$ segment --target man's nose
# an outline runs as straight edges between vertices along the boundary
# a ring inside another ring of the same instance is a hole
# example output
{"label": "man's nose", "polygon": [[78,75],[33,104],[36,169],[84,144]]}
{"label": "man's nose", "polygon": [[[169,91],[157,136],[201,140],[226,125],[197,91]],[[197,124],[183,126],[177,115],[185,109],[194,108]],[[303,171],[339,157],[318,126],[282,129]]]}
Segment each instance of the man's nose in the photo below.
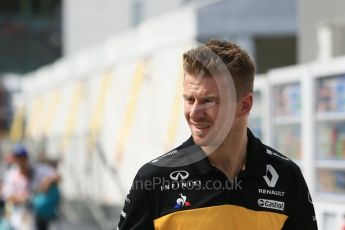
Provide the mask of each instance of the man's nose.
{"label": "man's nose", "polygon": [[196,103],[194,103],[192,107],[190,109],[190,117],[195,120],[197,120],[205,117],[205,109],[206,109],[204,105]]}

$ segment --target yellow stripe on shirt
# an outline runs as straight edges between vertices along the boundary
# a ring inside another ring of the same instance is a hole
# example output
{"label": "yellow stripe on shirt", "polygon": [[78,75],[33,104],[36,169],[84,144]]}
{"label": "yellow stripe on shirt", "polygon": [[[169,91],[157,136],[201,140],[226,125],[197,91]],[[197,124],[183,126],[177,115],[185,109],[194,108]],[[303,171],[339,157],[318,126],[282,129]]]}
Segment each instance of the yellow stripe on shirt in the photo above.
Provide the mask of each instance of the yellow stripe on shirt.
{"label": "yellow stripe on shirt", "polygon": [[219,205],[221,206],[216,206],[201,208],[179,211],[166,215],[154,220],[154,225],[156,230],[208,230],[212,229],[217,230],[227,230],[231,229],[242,230],[280,230],[283,226],[287,218],[287,215],[272,212],[251,210],[243,207],[232,205]]}

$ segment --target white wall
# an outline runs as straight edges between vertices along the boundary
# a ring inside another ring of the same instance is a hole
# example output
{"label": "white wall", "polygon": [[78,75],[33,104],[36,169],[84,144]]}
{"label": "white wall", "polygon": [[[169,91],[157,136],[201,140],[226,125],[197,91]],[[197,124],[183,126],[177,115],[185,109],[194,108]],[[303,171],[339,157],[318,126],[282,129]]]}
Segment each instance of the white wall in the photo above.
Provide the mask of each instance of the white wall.
{"label": "white wall", "polygon": [[142,18],[143,21],[160,15],[169,11],[172,11],[179,8],[182,0],[171,0],[167,1],[153,0],[63,0],[63,51],[64,55],[69,55],[103,42],[107,39],[114,35],[134,27],[134,14],[135,12],[133,8],[135,1],[140,2]]}
{"label": "white wall", "polygon": [[329,1],[317,0],[304,0],[302,1],[298,1],[298,10],[299,8],[298,17],[298,24],[299,28],[298,35],[299,39],[298,44],[299,45],[298,50],[299,52],[298,57],[300,63],[305,63],[313,61],[317,58],[318,53],[317,30],[320,23],[327,22],[341,23],[345,26],[345,15],[344,17],[345,2],[342,0],[333,0]]}
{"label": "white wall", "polygon": [[63,51],[64,55],[75,53],[98,43],[102,43],[108,38],[116,33],[123,31],[131,26],[131,1],[125,0],[63,0],[63,14],[62,18],[63,22]]}

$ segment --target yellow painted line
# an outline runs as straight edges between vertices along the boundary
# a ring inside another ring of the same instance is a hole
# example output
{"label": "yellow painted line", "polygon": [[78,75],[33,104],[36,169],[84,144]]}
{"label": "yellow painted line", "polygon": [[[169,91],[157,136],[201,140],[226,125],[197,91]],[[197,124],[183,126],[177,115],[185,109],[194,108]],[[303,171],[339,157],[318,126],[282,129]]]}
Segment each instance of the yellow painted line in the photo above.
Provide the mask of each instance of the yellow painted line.
{"label": "yellow painted line", "polygon": [[100,87],[98,93],[98,97],[96,101],[96,106],[94,110],[93,108],[93,113],[91,117],[90,126],[90,132],[89,139],[88,141],[90,145],[93,145],[95,140],[96,140],[96,135],[98,134],[102,127],[105,111],[106,103],[106,99],[108,94],[110,90],[111,82],[113,80],[113,76],[111,72],[108,72],[104,73],[101,79]]}
{"label": "yellow painted line", "polygon": [[25,111],[23,107],[21,107],[16,110],[13,122],[12,123],[10,132],[9,136],[11,141],[16,142],[20,141],[23,137],[24,133],[24,111]]}
{"label": "yellow painted line", "polygon": [[26,130],[27,135],[31,137],[35,137],[37,135],[39,127],[39,125],[41,121],[41,117],[43,113],[43,98],[42,96],[38,96],[33,100],[32,109],[31,109],[29,118],[27,132]]}
{"label": "yellow painted line", "polygon": [[134,121],[134,117],[136,110],[141,89],[143,84],[145,64],[147,64],[143,61],[140,61],[137,66],[133,80],[130,88],[129,97],[121,121],[119,130],[116,136],[117,140],[116,141],[115,150],[116,148],[115,155],[115,159],[117,163],[121,163],[126,143],[133,125]]}
{"label": "yellow painted line", "polygon": [[180,73],[178,77],[177,84],[175,90],[173,105],[171,110],[170,117],[168,125],[167,134],[165,140],[165,149],[168,150],[172,148],[172,146],[175,142],[179,125],[180,117],[182,114],[182,110],[183,102],[182,98],[183,82],[183,69],[182,64],[181,62],[180,69]]}
{"label": "yellow painted line", "polygon": [[58,90],[54,90],[50,93],[49,98],[47,105],[48,106],[44,121],[43,126],[41,131],[44,136],[48,136],[51,131],[51,128],[54,123],[55,118],[58,110],[58,106],[61,98],[60,93]]}
{"label": "yellow painted line", "polygon": [[75,131],[79,113],[80,112],[81,102],[82,97],[84,88],[82,83],[80,82],[78,83],[77,83],[73,92],[72,101],[70,106],[69,111],[67,114],[67,120],[65,126],[66,130],[65,128],[64,136],[66,141],[66,146],[68,143],[68,141],[73,133]]}

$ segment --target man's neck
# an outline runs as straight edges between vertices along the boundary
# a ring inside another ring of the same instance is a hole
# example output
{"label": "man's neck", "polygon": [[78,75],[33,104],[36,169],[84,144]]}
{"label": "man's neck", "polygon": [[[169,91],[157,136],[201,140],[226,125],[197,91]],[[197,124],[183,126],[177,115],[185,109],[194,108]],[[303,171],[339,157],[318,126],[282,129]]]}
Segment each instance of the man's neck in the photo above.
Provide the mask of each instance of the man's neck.
{"label": "man's neck", "polygon": [[210,155],[209,154],[208,158],[211,164],[212,164],[220,170],[227,176],[229,180],[233,180],[235,177],[243,167],[245,165],[246,159],[247,141],[248,143],[247,135],[247,131],[246,127],[242,128],[243,127],[233,127],[229,134],[222,144]]}

